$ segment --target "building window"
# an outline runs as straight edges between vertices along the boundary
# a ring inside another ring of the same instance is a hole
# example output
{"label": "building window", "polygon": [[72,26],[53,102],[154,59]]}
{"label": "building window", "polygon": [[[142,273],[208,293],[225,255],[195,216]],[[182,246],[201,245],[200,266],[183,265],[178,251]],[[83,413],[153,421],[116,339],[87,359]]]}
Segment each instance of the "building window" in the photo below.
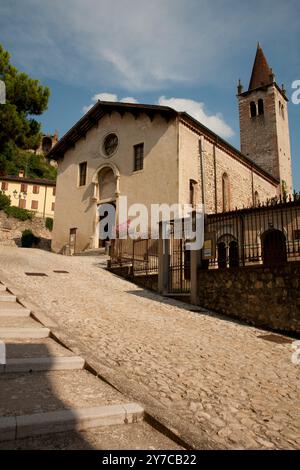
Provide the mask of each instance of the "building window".
{"label": "building window", "polygon": [[142,142],[141,144],[135,145],[134,148],[134,171],[138,171],[143,169],[144,151],[144,145]]}
{"label": "building window", "polygon": [[230,209],[230,194],[229,179],[227,173],[224,173],[222,177],[222,198],[223,212],[229,211]]}
{"label": "building window", "polygon": [[257,115],[256,103],[253,100],[250,104],[250,116],[252,117],[256,117]]}
{"label": "building window", "polygon": [[36,210],[38,209],[38,201],[34,200],[32,200],[31,203],[31,209]]}
{"label": "building window", "polygon": [[26,199],[19,199],[19,207],[23,209],[26,209]]}
{"label": "building window", "polygon": [[28,185],[24,183],[21,183],[21,189],[20,191],[24,193],[27,193]]}
{"label": "building window", "polygon": [[79,164],[79,186],[84,186],[86,183],[86,178],[87,166],[87,162],[83,162]]}
{"label": "building window", "polygon": [[196,187],[197,183],[196,181],[191,179],[189,183],[189,203],[194,207],[196,203]]}
{"label": "building window", "polygon": [[4,191],[8,190],[8,182],[2,182],[1,186],[1,190]]}
{"label": "building window", "polygon": [[52,201],[51,209],[54,213],[55,207],[55,203],[53,202]]}
{"label": "building window", "polygon": [[259,197],[259,193],[256,191],[255,190],[254,197],[254,206],[256,207],[258,206],[260,202]]}
{"label": "building window", "polygon": [[264,104],[263,99],[259,99],[258,102],[258,115],[263,115],[264,113]]}
{"label": "building window", "polygon": [[52,193],[54,197],[56,194],[56,187],[53,187],[53,190]]}
{"label": "building window", "polygon": [[33,187],[33,194],[39,194],[39,188],[40,190],[39,186],[35,185]]}

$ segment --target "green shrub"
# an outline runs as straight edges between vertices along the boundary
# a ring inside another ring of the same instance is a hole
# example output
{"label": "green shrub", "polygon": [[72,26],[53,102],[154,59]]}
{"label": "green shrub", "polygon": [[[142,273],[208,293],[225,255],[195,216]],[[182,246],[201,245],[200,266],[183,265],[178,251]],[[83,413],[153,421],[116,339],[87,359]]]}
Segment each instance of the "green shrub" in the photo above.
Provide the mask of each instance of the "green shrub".
{"label": "green shrub", "polygon": [[39,241],[40,243],[40,238],[35,236],[31,230],[29,229],[27,229],[22,232],[21,242],[21,246],[24,247],[30,248],[30,247],[38,245]]}
{"label": "green shrub", "polygon": [[51,217],[47,217],[45,221],[45,227],[50,231],[52,231],[53,227],[53,219]]}
{"label": "green shrub", "polygon": [[4,210],[9,207],[11,203],[10,198],[10,196],[5,195],[1,190],[0,193],[0,210]]}
{"label": "green shrub", "polygon": [[13,217],[18,219],[22,221],[31,220],[33,219],[34,215],[35,214],[31,211],[21,208],[14,206],[10,206],[5,209],[6,214],[10,217]]}

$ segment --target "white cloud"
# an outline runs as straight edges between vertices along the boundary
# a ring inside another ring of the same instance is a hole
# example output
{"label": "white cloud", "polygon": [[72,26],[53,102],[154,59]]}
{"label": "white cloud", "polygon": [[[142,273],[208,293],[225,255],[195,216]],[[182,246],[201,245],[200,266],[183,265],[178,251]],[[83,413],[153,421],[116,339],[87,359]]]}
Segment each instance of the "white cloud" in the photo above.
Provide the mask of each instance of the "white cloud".
{"label": "white cloud", "polygon": [[93,102],[89,105],[83,107],[82,111],[84,114],[91,109],[98,100],[103,101],[115,102],[119,101],[125,103],[138,103],[138,102],[135,98],[131,97],[125,97],[118,100],[118,98],[117,94],[108,93],[106,92],[102,92],[104,93],[99,93],[94,95],[91,100]]}
{"label": "white cloud", "polygon": [[158,104],[164,106],[168,106],[182,112],[186,112],[196,119],[201,123],[219,135],[225,138],[229,138],[234,135],[234,131],[224,120],[221,113],[218,113],[214,115],[208,115],[205,109],[204,103],[195,101],[190,99],[176,98],[170,98],[168,99],[163,96],[161,96],[158,101]]}

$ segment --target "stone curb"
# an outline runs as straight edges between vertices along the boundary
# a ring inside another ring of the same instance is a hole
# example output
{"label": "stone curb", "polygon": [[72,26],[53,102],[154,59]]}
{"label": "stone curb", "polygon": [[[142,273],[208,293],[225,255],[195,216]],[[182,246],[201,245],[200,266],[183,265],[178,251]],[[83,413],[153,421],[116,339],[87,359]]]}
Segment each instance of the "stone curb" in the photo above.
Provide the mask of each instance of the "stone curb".
{"label": "stone curb", "polygon": [[114,405],[86,408],[79,408],[27,415],[22,415],[14,417],[0,417],[0,441],[6,441],[46,434],[50,434],[69,431],[83,431],[88,429],[111,425],[134,423],[143,421],[144,411],[140,405],[133,403],[120,405]]}

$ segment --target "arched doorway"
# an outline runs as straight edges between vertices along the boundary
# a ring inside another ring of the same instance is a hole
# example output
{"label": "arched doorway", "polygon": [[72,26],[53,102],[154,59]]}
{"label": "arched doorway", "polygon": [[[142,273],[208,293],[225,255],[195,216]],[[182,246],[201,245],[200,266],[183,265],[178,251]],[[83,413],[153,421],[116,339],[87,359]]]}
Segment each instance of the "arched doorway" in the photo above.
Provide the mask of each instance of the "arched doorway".
{"label": "arched doorway", "polygon": [[286,238],[283,232],[279,230],[275,229],[270,229],[262,234],[262,256],[264,265],[268,266],[281,264],[287,262]]}
{"label": "arched doorway", "polygon": [[[98,246],[103,247],[105,246],[105,242],[110,240],[112,236],[112,227],[106,223],[103,225],[104,219],[106,222],[108,214],[107,207],[110,206],[109,212],[114,214],[113,226],[115,226],[116,221],[115,216],[116,205],[117,185],[117,176],[114,170],[111,166],[104,166],[99,169],[97,176],[97,210],[99,215],[98,218],[99,225],[98,230],[98,235],[99,239]],[[108,233],[105,237],[103,232]]]}
{"label": "arched doorway", "polygon": [[226,268],[227,266],[226,248],[226,244],[223,242],[219,242],[217,246],[218,252],[218,268]]}
{"label": "arched doorway", "polygon": [[229,244],[229,267],[238,267],[239,265],[239,256],[238,243],[235,241],[231,241]]}

